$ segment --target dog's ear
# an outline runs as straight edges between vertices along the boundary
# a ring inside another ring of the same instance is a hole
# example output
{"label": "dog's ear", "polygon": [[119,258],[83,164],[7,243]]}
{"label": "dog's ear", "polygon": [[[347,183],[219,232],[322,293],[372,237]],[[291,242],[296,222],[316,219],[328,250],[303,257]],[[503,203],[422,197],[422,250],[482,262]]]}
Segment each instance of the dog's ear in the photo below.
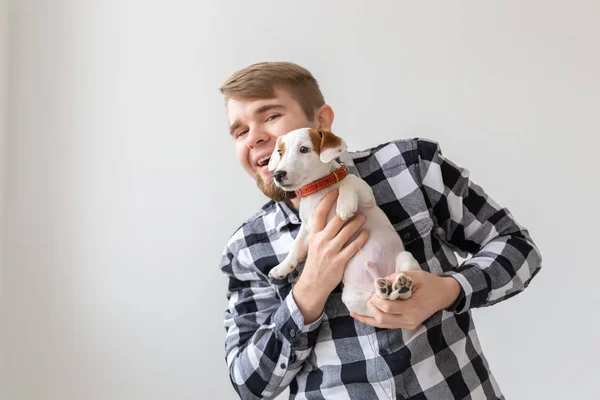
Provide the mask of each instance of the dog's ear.
{"label": "dog's ear", "polygon": [[279,163],[281,159],[281,157],[279,153],[280,149],[281,137],[278,137],[275,147],[271,155],[268,165],[268,170],[270,171],[274,171]]}
{"label": "dog's ear", "polygon": [[319,129],[317,132],[321,138],[320,149],[320,158],[321,162],[325,163],[329,163],[337,158],[347,149],[347,145],[344,140],[337,136],[332,133],[331,131]]}

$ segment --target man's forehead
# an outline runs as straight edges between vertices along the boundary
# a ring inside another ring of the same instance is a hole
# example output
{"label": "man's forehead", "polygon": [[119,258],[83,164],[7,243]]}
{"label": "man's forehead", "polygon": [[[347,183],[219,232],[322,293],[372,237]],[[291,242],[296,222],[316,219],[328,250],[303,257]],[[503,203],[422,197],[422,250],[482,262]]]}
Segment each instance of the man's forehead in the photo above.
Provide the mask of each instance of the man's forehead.
{"label": "man's forehead", "polygon": [[226,105],[230,121],[230,123],[233,122],[232,113],[237,116],[247,114],[252,115],[262,107],[271,104],[277,104],[289,109],[300,108],[300,106],[287,90],[279,88],[274,88],[274,96],[271,98],[240,99],[232,98],[228,99]]}
{"label": "man's forehead", "polygon": [[275,97],[276,98],[262,99],[229,99],[227,102],[227,111],[230,124],[236,120],[245,117],[250,117],[255,114],[259,113],[265,108],[271,106],[273,107],[286,108],[287,104],[279,98]]}

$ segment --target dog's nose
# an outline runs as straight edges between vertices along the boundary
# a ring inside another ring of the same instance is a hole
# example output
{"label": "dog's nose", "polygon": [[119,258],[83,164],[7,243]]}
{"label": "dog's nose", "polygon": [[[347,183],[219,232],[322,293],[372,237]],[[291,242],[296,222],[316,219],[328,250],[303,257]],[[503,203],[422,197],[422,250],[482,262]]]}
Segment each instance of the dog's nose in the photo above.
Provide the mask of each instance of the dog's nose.
{"label": "dog's nose", "polygon": [[274,178],[277,182],[281,182],[285,176],[286,176],[287,172],[282,170],[276,170],[274,174]]}

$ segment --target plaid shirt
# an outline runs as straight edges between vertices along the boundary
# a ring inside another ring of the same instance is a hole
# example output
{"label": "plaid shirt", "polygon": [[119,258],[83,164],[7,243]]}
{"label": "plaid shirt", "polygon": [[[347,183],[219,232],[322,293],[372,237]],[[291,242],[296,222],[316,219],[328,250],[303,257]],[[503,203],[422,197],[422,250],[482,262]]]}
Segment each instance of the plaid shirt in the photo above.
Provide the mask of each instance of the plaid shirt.
{"label": "plaid shirt", "polygon": [[[290,291],[303,265],[286,279],[279,280],[268,278],[268,272],[286,257],[301,223],[297,211],[280,202],[269,202],[231,237],[223,254],[221,268],[229,280],[228,292],[229,306],[225,313],[226,359],[232,384],[242,399],[273,398],[289,386],[291,399],[503,399],[480,346],[470,309],[494,304],[523,291],[541,267],[541,257],[527,230],[518,224],[507,209],[499,206],[478,186],[470,180],[468,171],[457,166],[443,156],[437,143],[424,139],[408,139],[387,143],[363,152],[344,154],[341,159],[353,174],[360,176],[372,187],[375,198],[422,269],[436,275],[452,276],[460,283],[461,292],[456,302],[448,309],[437,312],[415,330],[374,328],[352,318],[341,300],[341,284],[330,294],[320,319],[306,326]],[[469,258],[459,266],[456,254]]]}

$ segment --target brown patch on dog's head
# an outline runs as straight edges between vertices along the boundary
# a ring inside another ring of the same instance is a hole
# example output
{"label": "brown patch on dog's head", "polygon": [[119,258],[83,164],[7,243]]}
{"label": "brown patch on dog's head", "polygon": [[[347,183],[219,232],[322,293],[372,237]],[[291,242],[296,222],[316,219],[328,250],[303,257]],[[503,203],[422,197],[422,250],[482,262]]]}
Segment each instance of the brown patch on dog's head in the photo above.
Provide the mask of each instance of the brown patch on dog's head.
{"label": "brown patch on dog's head", "polygon": [[328,149],[340,147],[342,143],[342,139],[331,132],[331,131],[318,129],[318,131],[322,137],[320,148],[320,152],[324,151]]}
{"label": "brown patch on dog's head", "polygon": [[268,163],[268,167],[269,171],[274,171],[279,163],[286,149],[285,144],[283,140],[283,136],[277,137],[275,148],[272,153],[270,159]]}
{"label": "brown patch on dog's head", "polygon": [[285,144],[283,140],[278,140],[277,148],[281,151],[280,155],[282,158],[284,154],[286,149]]}
{"label": "brown patch on dog's head", "polygon": [[309,134],[313,147],[313,151],[317,153],[318,154],[320,154],[321,143],[323,135],[321,130],[315,129],[311,129],[309,130]]}
{"label": "brown patch on dog's head", "polygon": [[[331,131],[322,129],[310,129],[309,133],[313,146],[313,151],[320,155],[328,150],[338,155],[341,151],[345,150],[346,146],[343,140],[339,137],[333,134]],[[326,158],[326,160],[321,157],[323,162],[329,162],[330,156],[329,154]]]}

